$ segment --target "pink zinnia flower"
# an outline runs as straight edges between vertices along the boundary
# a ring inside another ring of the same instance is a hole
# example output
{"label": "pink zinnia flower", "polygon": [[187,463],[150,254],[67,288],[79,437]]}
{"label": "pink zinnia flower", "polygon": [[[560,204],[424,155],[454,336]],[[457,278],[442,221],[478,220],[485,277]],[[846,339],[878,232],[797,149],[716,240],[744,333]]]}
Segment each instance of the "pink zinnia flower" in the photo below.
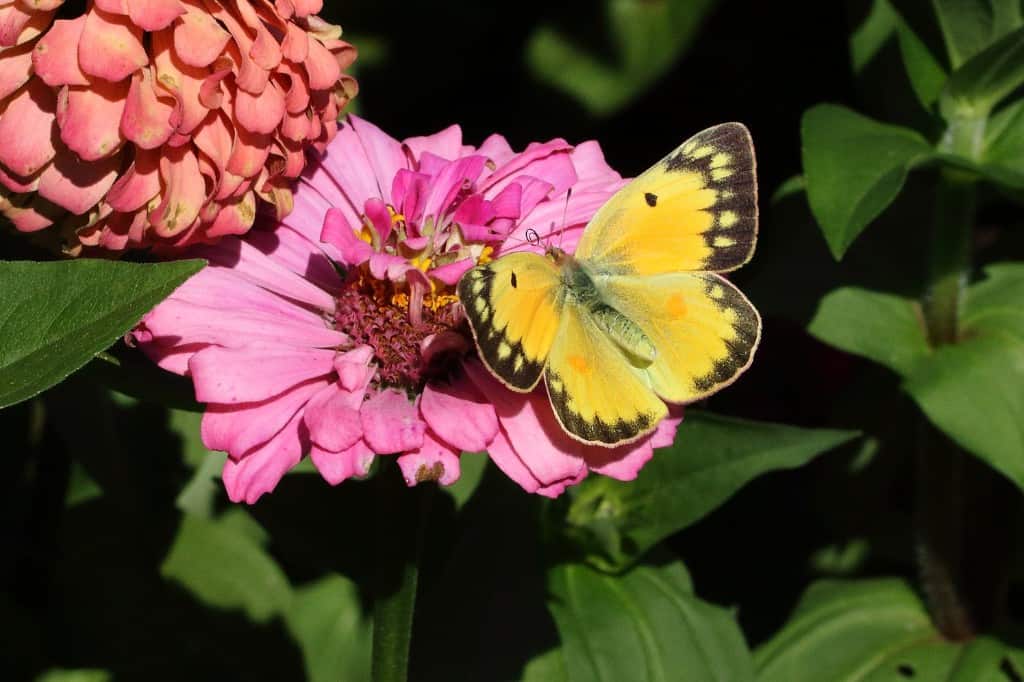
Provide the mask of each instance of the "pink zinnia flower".
{"label": "pink zinnia flower", "polygon": [[254,221],[258,200],[270,203],[281,216],[291,208],[291,183],[303,170],[307,145],[322,150],[336,132],[338,112],[355,92],[355,82],[342,72],[355,58],[355,49],[339,39],[342,30],[317,18],[323,0],[296,0],[219,2],[211,0],[90,0],[78,17],[60,0],[0,0],[0,210],[23,232],[35,232],[55,225],[67,251],[75,254],[85,245],[117,250],[152,244],[175,247],[246,232]]}
{"label": "pink zinnia flower", "polygon": [[453,288],[461,275],[479,261],[512,249],[543,249],[526,235],[530,229],[572,251],[587,220],[624,181],[607,166],[595,141],[573,146],[558,139],[514,152],[502,136],[492,135],[478,148],[464,145],[459,127],[399,142],[354,115],[345,124],[321,161],[305,173],[295,194],[295,210],[272,231],[259,230],[192,251],[211,263],[146,316],[133,337],[163,368],[193,377],[197,399],[208,404],[201,428],[206,445],[229,453],[223,476],[231,499],[252,502],[271,489],[306,452],[330,484],[367,473],[376,455],[396,455],[409,485],[428,479],[448,485],[459,478],[459,454],[486,450],[497,465],[526,490],[554,497],[593,471],[624,480],[634,478],[655,448],[671,443],[679,418],[666,419],[655,435],[615,450],[581,444],[560,430],[543,388],[525,396],[505,389],[472,355],[473,345]]}

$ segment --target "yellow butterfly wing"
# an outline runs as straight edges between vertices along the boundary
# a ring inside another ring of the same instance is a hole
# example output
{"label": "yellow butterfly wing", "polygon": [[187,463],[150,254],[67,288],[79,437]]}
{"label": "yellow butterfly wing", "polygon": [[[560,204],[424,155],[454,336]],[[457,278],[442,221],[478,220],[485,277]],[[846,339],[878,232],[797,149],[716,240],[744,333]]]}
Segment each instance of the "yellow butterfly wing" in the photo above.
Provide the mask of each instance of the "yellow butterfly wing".
{"label": "yellow butterfly wing", "polygon": [[571,301],[562,308],[561,322],[549,356],[545,379],[550,400],[559,423],[568,434],[583,442],[610,447],[635,440],[653,431],[667,412],[666,404],[653,393],[641,369],[632,365],[622,351],[598,325],[588,310]]}
{"label": "yellow butterfly wing", "polygon": [[760,339],[761,323],[758,312],[739,290],[727,280],[715,273],[673,273],[653,276],[616,276],[608,278],[601,285],[602,295],[608,303],[640,327],[653,343],[656,353],[653,362],[644,370],[654,392],[671,403],[686,403],[701,399],[734,381],[750,364]]}
{"label": "yellow butterfly wing", "polygon": [[622,274],[655,274],[684,271],[730,271],[747,262],[753,253],[757,229],[757,195],[753,146],[748,130],[740,123],[725,123],[700,132],[617,192],[595,215],[585,230],[575,253],[576,259],[593,262],[599,269]]}
{"label": "yellow butterfly wing", "polygon": [[493,262],[467,270],[457,285],[458,296],[464,307],[481,358],[492,374],[512,390],[526,392],[532,390],[539,380],[560,323],[561,296],[558,266],[549,258],[528,251],[506,254]]}

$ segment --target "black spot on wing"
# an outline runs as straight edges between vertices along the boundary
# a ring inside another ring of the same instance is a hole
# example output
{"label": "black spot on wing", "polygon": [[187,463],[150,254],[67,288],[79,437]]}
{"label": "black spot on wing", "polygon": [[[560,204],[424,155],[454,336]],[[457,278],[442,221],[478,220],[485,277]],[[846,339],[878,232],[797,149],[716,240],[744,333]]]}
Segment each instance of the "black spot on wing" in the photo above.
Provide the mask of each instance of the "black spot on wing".
{"label": "black spot on wing", "polygon": [[651,207],[656,207],[658,198],[656,194],[650,192],[646,192],[644,196],[646,203]]}
{"label": "black spot on wing", "polygon": [[511,285],[513,288],[517,288],[517,279],[516,275],[514,271],[512,271],[511,274]]}
{"label": "black spot on wing", "polygon": [[549,369],[546,373],[546,384],[551,404],[564,428],[570,433],[585,441],[613,445],[633,439],[639,434],[650,430],[654,425],[654,415],[641,413],[633,420],[629,421],[620,419],[614,422],[606,422],[597,417],[594,421],[588,421],[569,407],[569,396],[563,391],[554,387],[564,385],[559,375]]}

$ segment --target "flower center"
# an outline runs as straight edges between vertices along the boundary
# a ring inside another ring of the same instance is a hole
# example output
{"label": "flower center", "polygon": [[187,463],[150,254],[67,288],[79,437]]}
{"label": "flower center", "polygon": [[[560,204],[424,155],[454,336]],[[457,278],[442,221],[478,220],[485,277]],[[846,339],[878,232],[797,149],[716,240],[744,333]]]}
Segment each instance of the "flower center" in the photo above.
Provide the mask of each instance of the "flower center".
{"label": "flower center", "polygon": [[349,336],[353,345],[367,345],[373,348],[379,383],[419,392],[428,381],[447,375],[455,350],[424,354],[424,345],[428,338],[446,334],[465,334],[458,330],[457,297],[447,286],[433,286],[434,290],[418,296],[405,282],[393,282],[372,277],[364,265],[351,271],[338,298],[335,327]]}

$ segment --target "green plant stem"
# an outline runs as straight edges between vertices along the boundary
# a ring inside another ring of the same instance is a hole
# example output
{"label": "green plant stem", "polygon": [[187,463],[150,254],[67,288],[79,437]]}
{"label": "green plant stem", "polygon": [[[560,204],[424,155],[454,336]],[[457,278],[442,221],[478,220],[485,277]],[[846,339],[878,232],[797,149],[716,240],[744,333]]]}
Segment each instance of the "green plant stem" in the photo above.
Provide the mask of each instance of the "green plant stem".
{"label": "green plant stem", "polygon": [[[971,637],[975,627],[963,589],[964,539],[967,507],[966,503],[965,454],[942,434],[922,420],[916,484],[916,506],[919,543],[918,554],[922,584],[935,625],[948,639],[961,640]],[[933,347],[957,342],[959,334],[959,315],[971,258],[970,243],[975,211],[975,190],[973,178],[954,171],[943,171],[937,184],[933,230],[928,248],[929,284],[922,306],[928,336]]]}
{"label": "green plant stem", "polygon": [[923,308],[928,334],[933,346],[956,342],[959,332],[959,314],[970,263],[970,243],[975,211],[975,190],[973,178],[957,171],[947,170],[942,173],[936,189],[936,205],[931,242],[928,249],[929,263],[929,287],[926,293]]}
{"label": "green plant stem", "polygon": [[428,481],[410,489],[406,487],[397,466],[385,460],[383,470],[376,475],[376,576],[373,612],[372,676],[373,682],[403,682],[407,680],[412,627],[418,585],[419,561],[424,542],[434,485]]}

